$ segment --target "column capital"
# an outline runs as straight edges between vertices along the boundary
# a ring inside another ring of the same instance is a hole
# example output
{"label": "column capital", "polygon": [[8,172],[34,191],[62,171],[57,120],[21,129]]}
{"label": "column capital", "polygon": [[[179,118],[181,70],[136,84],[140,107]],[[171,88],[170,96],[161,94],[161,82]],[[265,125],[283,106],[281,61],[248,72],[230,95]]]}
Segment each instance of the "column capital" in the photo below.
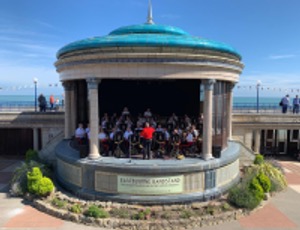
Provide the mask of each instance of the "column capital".
{"label": "column capital", "polygon": [[65,91],[70,91],[74,90],[74,82],[70,81],[65,81],[63,82],[62,83],[62,84],[64,88]]}
{"label": "column capital", "polygon": [[216,80],[214,79],[207,79],[209,80],[205,80],[204,84],[206,92],[207,91],[212,91],[213,89],[213,87],[216,82]]}
{"label": "column capital", "polygon": [[87,81],[88,89],[98,89],[98,84],[100,84],[101,80],[102,79],[92,78],[87,78],[86,81]]}
{"label": "column capital", "polygon": [[228,92],[232,92],[232,91],[235,86],[237,82],[231,82],[227,83],[227,86]]}

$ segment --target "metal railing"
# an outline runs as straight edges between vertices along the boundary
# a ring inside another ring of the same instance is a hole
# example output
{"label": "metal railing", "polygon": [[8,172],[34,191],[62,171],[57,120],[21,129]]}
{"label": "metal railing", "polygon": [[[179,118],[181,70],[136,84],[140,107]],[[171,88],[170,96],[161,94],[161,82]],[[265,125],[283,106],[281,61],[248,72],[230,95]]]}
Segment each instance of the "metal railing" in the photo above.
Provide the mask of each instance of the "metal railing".
{"label": "metal railing", "polygon": [[[16,112],[35,111],[35,102],[33,101],[11,101],[7,102],[1,102],[0,105],[0,112]],[[58,110],[54,104],[54,110],[50,110],[50,106],[48,103],[47,106],[46,111],[64,111],[64,106],[61,102],[58,106]],[[39,107],[37,105],[37,111],[39,111]]]}
{"label": "metal railing", "polygon": [[[233,113],[257,113],[257,104],[255,103],[234,103],[233,106]],[[259,113],[268,114],[278,113],[282,113],[282,109],[278,104],[270,103],[262,103],[259,105],[259,109],[258,111]],[[288,109],[287,113],[292,113],[292,108],[291,105]]]}

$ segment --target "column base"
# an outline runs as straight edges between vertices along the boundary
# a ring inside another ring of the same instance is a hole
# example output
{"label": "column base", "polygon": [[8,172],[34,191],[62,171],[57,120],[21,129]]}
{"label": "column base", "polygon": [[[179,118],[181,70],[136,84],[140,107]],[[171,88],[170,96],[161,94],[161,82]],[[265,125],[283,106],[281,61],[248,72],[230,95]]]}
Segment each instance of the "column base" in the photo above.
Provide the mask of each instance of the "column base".
{"label": "column base", "polygon": [[209,160],[215,159],[211,153],[207,154],[203,154],[202,153],[201,158],[206,161]]}
{"label": "column base", "polygon": [[98,154],[96,153],[95,153],[91,153],[88,155],[88,159],[92,160],[96,160],[102,157],[101,156],[98,152]]}

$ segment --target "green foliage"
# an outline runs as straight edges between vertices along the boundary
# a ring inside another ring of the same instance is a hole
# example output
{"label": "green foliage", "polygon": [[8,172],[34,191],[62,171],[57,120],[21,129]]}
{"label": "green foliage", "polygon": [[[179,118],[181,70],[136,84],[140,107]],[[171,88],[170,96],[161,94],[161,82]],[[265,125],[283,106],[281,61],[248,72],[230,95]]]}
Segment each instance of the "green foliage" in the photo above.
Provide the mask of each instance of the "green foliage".
{"label": "green foliage", "polygon": [[257,154],[254,161],[254,164],[260,165],[264,163],[264,159],[263,155],[259,154]]}
{"label": "green foliage", "polygon": [[29,192],[33,194],[37,194],[38,190],[38,182],[41,178],[42,180],[42,173],[39,167],[33,167],[31,171],[27,172],[27,187]]}
{"label": "green foliage", "polygon": [[182,210],[180,216],[180,218],[185,219],[190,219],[188,218],[192,217],[193,214],[191,210]]}
{"label": "green foliage", "polygon": [[228,211],[232,210],[232,207],[227,203],[223,203],[221,206],[221,210],[225,212]]}
{"label": "green foliage", "polygon": [[38,161],[36,162],[40,161],[40,159],[38,155],[38,152],[34,150],[30,149],[29,148],[25,154],[25,162],[28,163],[33,160],[34,161]]}
{"label": "green foliage", "polygon": [[80,205],[79,204],[75,204],[71,206],[70,209],[71,212],[78,214],[82,213],[82,209]]}
{"label": "green foliage", "polygon": [[141,210],[136,213],[132,216],[132,219],[137,220],[143,220],[147,219],[151,217],[151,210],[148,208],[144,210]]}
{"label": "green foliage", "polygon": [[97,218],[107,218],[109,217],[109,213],[95,205],[91,205],[85,213],[86,216]]}
{"label": "green foliage", "polygon": [[251,210],[255,208],[260,204],[261,200],[261,199],[256,196],[255,195],[252,191],[242,186],[236,186],[230,190],[228,197],[228,201],[233,205],[239,208],[243,208]]}
{"label": "green foliage", "polygon": [[122,208],[118,209],[112,209],[110,212],[112,216],[122,219],[128,219],[130,216],[129,210]]}
{"label": "green foliage", "polygon": [[59,208],[64,208],[66,206],[67,202],[60,199],[56,197],[52,199],[51,204],[56,207]]}
{"label": "green foliage", "polygon": [[264,174],[263,173],[259,173],[257,176],[257,178],[259,182],[265,193],[269,192],[271,188],[271,182],[269,178]]}
{"label": "green foliage", "polygon": [[251,181],[249,185],[249,188],[252,193],[259,199],[262,200],[264,197],[264,191],[257,178],[255,176]]}
{"label": "green foliage", "polygon": [[54,189],[54,187],[53,183],[51,179],[47,177],[44,177],[42,178],[37,182],[38,186],[37,195],[42,196],[46,196],[50,194]]}
{"label": "green foliage", "polygon": [[258,173],[261,173],[265,175],[270,179],[271,183],[270,193],[271,192],[277,192],[283,190],[287,185],[287,183],[283,174],[279,169],[275,167],[271,164],[266,162],[267,163],[262,164],[258,169]]}
{"label": "green foliage", "polygon": [[10,191],[12,195],[21,196],[23,196],[27,191],[28,193],[27,184],[27,173],[33,169],[35,167],[37,167],[41,169],[42,173],[48,177],[51,175],[50,171],[47,166],[41,163],[34,161],[29,161],[28,163],[24,163],[14,171],[12,180],[11,181],[11,189]]}
{"label": "green foliage", "polygon": [[46,196],[50,194],[53,191],[54,187],[53,183],[50,178],[46,177],[43,177],[43,175],[39,167],[33,167],[31,171],[27,172],[27,188],[30,193],[40,196]]}

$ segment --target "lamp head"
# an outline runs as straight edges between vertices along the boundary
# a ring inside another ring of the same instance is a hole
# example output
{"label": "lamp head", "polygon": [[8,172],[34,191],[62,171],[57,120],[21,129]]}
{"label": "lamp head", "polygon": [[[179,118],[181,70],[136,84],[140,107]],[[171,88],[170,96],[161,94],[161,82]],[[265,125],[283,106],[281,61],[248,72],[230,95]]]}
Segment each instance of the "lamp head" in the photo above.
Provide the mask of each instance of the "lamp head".
{"label": "lamp head", "polygon": [[38,79],[37,78],[33,78],[33,82],[36,83],[38,82]]}

